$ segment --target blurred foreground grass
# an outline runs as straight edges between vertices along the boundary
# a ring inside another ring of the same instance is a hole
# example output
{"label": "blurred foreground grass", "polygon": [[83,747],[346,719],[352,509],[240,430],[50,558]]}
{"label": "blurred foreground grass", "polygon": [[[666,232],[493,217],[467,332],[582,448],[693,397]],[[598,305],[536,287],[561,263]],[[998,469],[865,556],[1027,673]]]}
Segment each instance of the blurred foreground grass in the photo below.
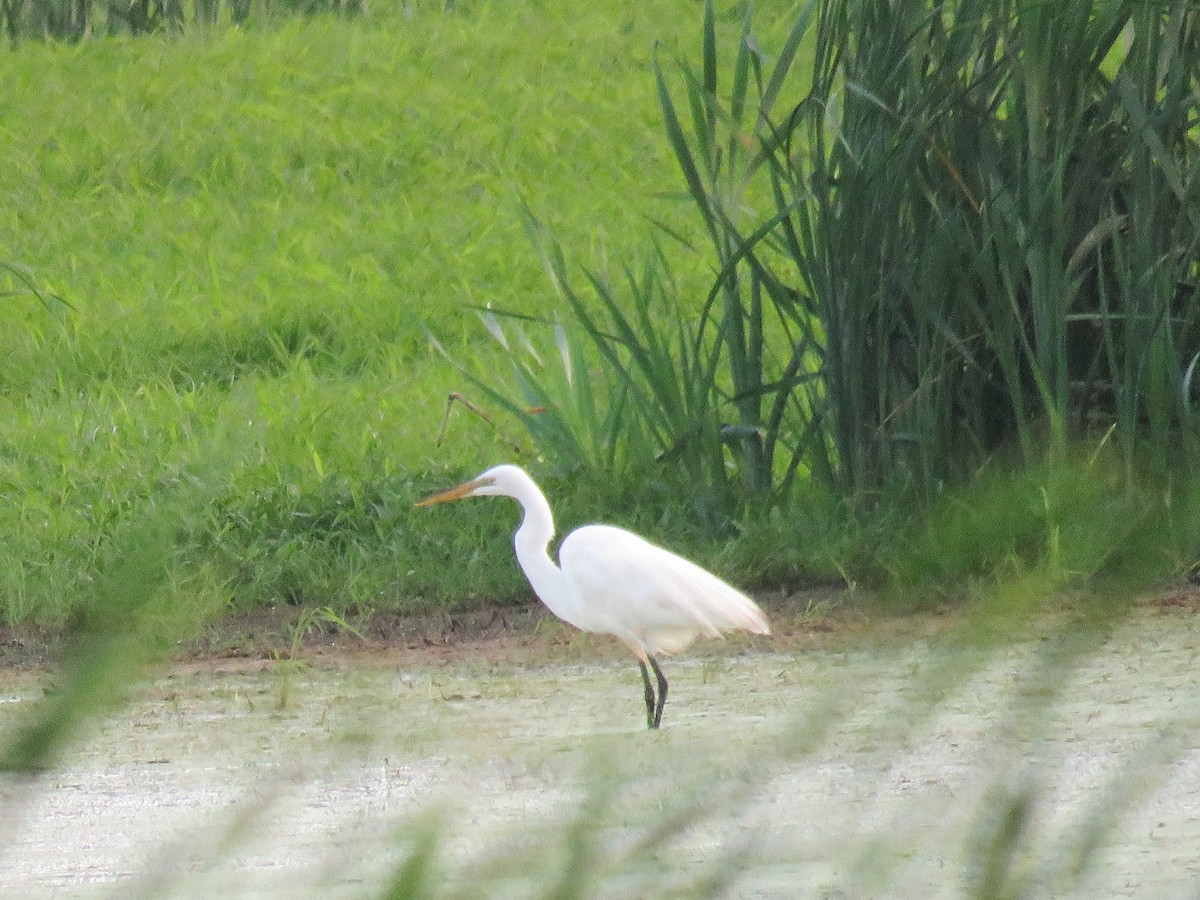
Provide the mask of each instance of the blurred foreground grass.
{"label": "blurred foreground grass", "polygon": [[[1200,878],[1193,851],[1200,834],[1200,704],[1193,689],[1197,632],[1196,595],[1179,595],[1182,608],[1049,595],[1044,579],[1016,579],[955,613],[866,621],[852,614],[823,619],[778,617],[775,642],[707,644],[691,658],[670,661],[672,709],[660,735],[643,730],[637,673],[619,648],[553,626],[515,642],[381,654],[308,655],[309,667],[291,673],[288,703],[281,704],[271,667],[244,660],[158,669],[128,693],[130,704],[58,748],[52,772],[0,779],[0,889],[22,895],[104,892],[146,897],[236,895],[439,897],[495,896],[854,897],[1187,896]],[[0,718],[5,750],[32,725],[73,712],[32,675],[6,674]],[[132,672],[111,658],[94,675]]]}

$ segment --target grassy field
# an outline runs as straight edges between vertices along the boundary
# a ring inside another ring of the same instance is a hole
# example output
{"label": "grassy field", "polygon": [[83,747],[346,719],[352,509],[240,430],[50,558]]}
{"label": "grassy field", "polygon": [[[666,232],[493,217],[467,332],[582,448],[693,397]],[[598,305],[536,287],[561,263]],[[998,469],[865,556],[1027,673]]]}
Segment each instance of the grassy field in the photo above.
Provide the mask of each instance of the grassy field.
{"label": "grassy field", "polygon": [[[380,3],[371,19],[301,18],[275,29],[200,31],[167,38],[98,39],[71,46],[27,42],[0,55],[0,278],[7,326],[0,334],[0,534],[0,622],[62,623],[79,602],[124,528],[167,509],[174,525],[174,591],[220,608],[276,603],[325,604],[356,612],[504,599],[523,592],[507,540],[514,512],[500,503],[429,514],[410,510],[416,495],[514,454],[508,440],[523,438],[513,422],[494,430],[460,410],[440,447],[435,441],[448,392],[467,386],[430,347],[420,323],[428,323],[452,352],[489,362],[492,344],[467,305],[483,304],[552,315],[553,295],[516,214],[523,197],[581,264],[640,252],[656,218],[687,235],[697,226],[685,204],[667,196],[680,186],[661,125],[650,66],[655,41],[665,57],[697,31],[701,7],[691,0],[598,4],[464,3],[452,14],[420,9],[413,18]],[[674,542],[721,551],[672,509],[669,484],[635,507],[622,488],[552,481],[564,526],[599,510],[646,528],[684,530]],[[680,251],[684,278],[702,264]]]}
{"label": "grassy field", "polygon": [[[0,624],[63,625],[106,599],[113,572],[141,565],[176,607],[201,615],[286,604],[366,619],[374,613],[476,607],[530,596],[508,544],[517,511],[501,502],[414,511],[412,500],[504,459],[526,463],[546,486],[562,530],[597,517],[633,526],[751,588],[809,580],[886,583],[922,597],[970,596],[975,583],[1033,571],[1050,588],[1177,577],[1196,561],[1200,488],[1161,461],[1175,446],[1164,442],[1139,469],[1139,441],[1105,431],[1072,456],[1059,446],[1041,462],[1035,448],[1046,417],[1021,419],[1029,444],[967,459],[974,486],[937,481],[933,500],[846,494],[807,484],[806,430],[791,428],[801,488],[730,523],[727,507],[670,464],[628,478],[568,470],[538,456],[531,439],[432,345],[426,327],[464,368],[503,382],[510,363],[471,307],[492,306],[534,316],[570,318],[524,229],[523,203],[567,251],[569,273],[639,263],[654,236],[661,240],[685,318],[712,288],[714,258],[668,137],[653,67],[656,49],[673,99],[693,122],[701,106],[673,61],[721,74],[717,107],[728,98],[745,7],[718,8],[710,57],[700,52],[704,5],[696,0],[597,5],[484,2],[441,4],[377,3],[370,17],[315,16],[131,38],[93,38],[73,46],[26,40],[0,54],[0,288],[7,316],[0,343]],[[758,66],[800,47],[793,78],[804,78],[812,36],[787,44],[797,6],[767,3],[754,14]],[[711,467],[732,481],[742,476],[723,427],[754,428],[729,402],[702,421],[717,445]],[[762,180],[734,188],[735,212],[751,222],[774,210]],[[457,406],[438,440],[450,392],[464,391],[496,416],[493,425]],[[748,388],[775,391],[788,380],[767,365]],[[145,534],[157,535],[159,558],[126,558]],[[844,259],[852,259],[868,226],[847,228]],[[737,166],[714,153],[705,157],[719,182]],[[668,441],[684,441],[694,420],[668,430]]]}

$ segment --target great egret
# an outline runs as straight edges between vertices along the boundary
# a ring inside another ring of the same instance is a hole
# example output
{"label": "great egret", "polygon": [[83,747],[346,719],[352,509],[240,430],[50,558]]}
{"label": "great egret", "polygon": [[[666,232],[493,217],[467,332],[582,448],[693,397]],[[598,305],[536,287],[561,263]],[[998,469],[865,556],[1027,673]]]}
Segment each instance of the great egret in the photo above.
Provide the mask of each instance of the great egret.
{"label": "great egret", "polygon": [[[622,528],[604,525],[587,525],[570,532],[559,545],[559,566],[548,555],[548,545],[555,531],[551,509],[542,491],[525,471],[515,465],[499,465],[456,487],[421,500],[417,507],[477,496],[508,496],[518,501],[525,515],[513,538],[517,560],[540,600],[559,618],[584,631],[614,635],[628,645],[638,659],[643,681],[648,728],[659,728],[669,685],[654,655],[681,652],[702,634],[719,638],[724,630],[740,630],[769,635],[769,623],[759,607],[749,598],[704,569]],[[654,671],[658,691],[651,683],[648,668]]]}

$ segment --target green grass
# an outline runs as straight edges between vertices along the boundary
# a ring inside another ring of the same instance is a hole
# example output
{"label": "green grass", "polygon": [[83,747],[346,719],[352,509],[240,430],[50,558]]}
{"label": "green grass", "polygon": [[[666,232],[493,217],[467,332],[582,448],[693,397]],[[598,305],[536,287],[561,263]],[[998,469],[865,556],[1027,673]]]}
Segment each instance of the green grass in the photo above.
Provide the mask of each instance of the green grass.
{"label": "green grass", "polygon": [[37,377],[49,342],[71,363],[68,380],[169,377],[185,383],[227,380],[249,370],[278,370],[292,355],[311,355],[323,370],[339,373],[384,368],[399,353],[407,361],[422,342],[413,314],[441,323],[455,320],[464,300],[534,307],[547,290],[512,209],[514,189],[555,215],[555,223],[576,247],[626,236],[649,209],[634,202],[670,184],[670,166],[661,149],[646,66],[651,40],[688,4],[670,3],[627,15],[548,14],[532,6],[392,22],[299,21],[276,32],[199,35],[174,40],[99,41],[77,48],[29,45],[2,58],[7,93],[3,106],[4,253],[56,287],[81,310],[70,339],[8,334],[4,351],[23,357],[22,376],[5,378],[9,389],[26,389]]}
{"label": "green grass", "polygon": [[[1011,554],[1054,554],[1052,533],[987,546],[992,531],[977,523],[958,563],[933,550],[905,557],[894,546],[912,541],[912,509],[884,510],[866,517],[808,487],[767,514],[729,523],[717,502],[671,466],[629,466],[596,431],[596,446],[630,471],[617,479],[601,465],[572,472],[540,449],[513,416],[499,415],[494,428],[459,408],[437,441],[448,392],[462,389],[495,414],[503,411],[431,346],[424,327],[470,372],[507,372],[503,351],[468,307],[488,304],[520,314],[570,319],[569,303],[555,293],[522,222],[522,203],[564,250],[571,273],[586,267],[621,282],[621,266],[639,267],[653,236],[662,243],[680,306],[662,320],[669,331],[704,303],[714,277],[703,251],[691,254],[650,220],[703,248],[703,221],[689,200],[663,120],[653,67],[654,47],[671,80],[694,52],[705,13],[698,0],[597,4],[464,3],[451,15],[427,5],[373,4],[371,18],[308,17],[247,28],[185,29],[181,35],[91,39],[75,46],[26,41],[0,55],[0,291],[6,326],[0,336],[0,623],[64,624],[92,587],[116,535],[169,505],[176,511],[169,588],[177,603],[232,609],[284,603],[331,609],[341,615],[468,606],[529,597],[508,543],[517,511],[505,502],[414,511],[413,500],[504,459],[526,463],[543,479],[563,529],[599,517],[635,527],[751,586],[797,579],[942,578],[950,589]],[[753,26],[767,57],[783,48],[795,8],[758,9]],[[737,47],[745,9],[723,5],[714,16],[711,46]],[[1165,569],[1185,567],[1196,542],[1177,541]],[[731,85],[736,53],[714,59],[719,85]],[[1170,493],[1150,484],[1147,503],[1169,506]],[[764,199],[749,188],[742,198],[751,220],[755,203]],[[1187,533],[1191,506],[1175,531]]]}
{"label": "green grass", "polygon": [[[434,442],[448,391],[470,387],[430,346],[420,324],[428,322],[451,352],[496,356],[494,344],[465,307],[477,303],[544,315],[559,306],[518,216],[521,197],[581,262],[642,252],[654,217],[686,235],[695,226],[685,205],[660,196],[678,187],[654,92],[652,47],[667,55],[693,29],[700,7],[689,0],[633,4],[472,3],[449,15],[421,8],[411,20],[382,4],[370,19],[301,18],[273,30],[201,30],[170,37],[96,39],[74,46],[28,41],[0,55],[0,261],[6,327],[0,333],[0,535],[0,622],[64,622],[118,524],[157,505],[165,491],[187,490],[194,506],[178,534],[179,590],[221,595],[235,608],[286,601],[362,611],[503,600],[526,595],[507,540],[515,512],[498,503],[433,514],[409,508],[419,494],[515,454],[500,437],[522,437],[516,423],[502,423],[500,435],[469,415],[455,413],[442,446]],[[653,529],[672,519],[670,504],[633,511],[624,489],[557,483],[566,525],[599,513],[572,510],[569,496],[608,497],[608,514],[623,512]]]}

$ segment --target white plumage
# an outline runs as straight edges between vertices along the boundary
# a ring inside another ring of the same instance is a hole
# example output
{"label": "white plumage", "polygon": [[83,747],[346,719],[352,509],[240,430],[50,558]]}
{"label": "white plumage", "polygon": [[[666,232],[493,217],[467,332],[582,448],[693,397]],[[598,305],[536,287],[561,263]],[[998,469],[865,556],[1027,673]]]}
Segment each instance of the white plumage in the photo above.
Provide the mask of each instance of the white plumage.
{"label": "white plumage", "polygon": [[[768,619],[750,598],[699,566],[624,529],[605,525],[587,525],[570,532],[559,547],[559,566],[549,557],[548,546],[554,534],[553,515],[542,491],[520,467],[502,464],[455,488],[419,501],[421,506],[474,496],[507,496],[519,501],[525,515],[513,538],[517,559],[539,598],[557,617],[585,631],[614,635],[626,643],[638,658],[644,683],[648,726],[658,728],[669,685],[654,656],[681,652],[699,636],[720,637],[723,631],[740,630],[769,635]],[[658,690],[651,684],[647,666],[655,672]]]}

